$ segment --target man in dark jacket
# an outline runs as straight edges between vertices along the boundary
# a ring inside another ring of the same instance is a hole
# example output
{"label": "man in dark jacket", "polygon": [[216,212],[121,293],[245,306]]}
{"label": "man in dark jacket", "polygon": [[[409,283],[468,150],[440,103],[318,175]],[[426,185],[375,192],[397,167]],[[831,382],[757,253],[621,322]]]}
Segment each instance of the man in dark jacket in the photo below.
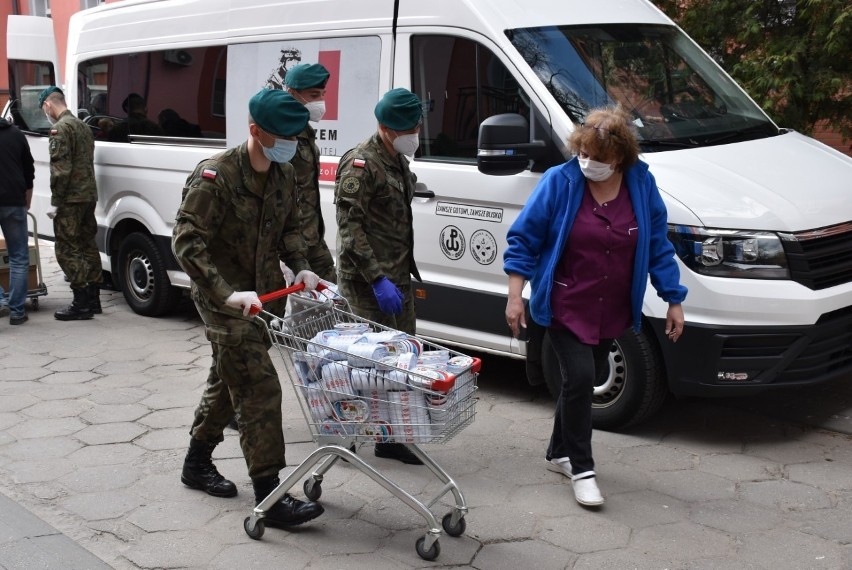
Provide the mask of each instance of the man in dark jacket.
{"label": "man in dark jacket", "polygon": [[0,228],[5,239],[10,269],[10,279],[8,297],[0,285],[0,316],[10,315],[10,324],[17,325],[24,323],[28,319],[24,306],[27,294],[29,265],[27,211],[31,203],[34,175],[34,161],[26,137],[14,126],[0,118],[0,191]]}

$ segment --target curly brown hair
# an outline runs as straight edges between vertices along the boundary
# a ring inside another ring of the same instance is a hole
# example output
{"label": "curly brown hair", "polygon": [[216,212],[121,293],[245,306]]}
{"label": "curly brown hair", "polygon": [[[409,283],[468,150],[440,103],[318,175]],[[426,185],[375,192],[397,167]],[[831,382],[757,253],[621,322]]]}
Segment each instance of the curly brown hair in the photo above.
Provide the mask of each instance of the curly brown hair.
{"label": "curly brown hair", "polygon": [[568,139],[567,145],[572,153],[578,154],[582,151],[602,162],[614,162],[617,170],[624,171],[636,162],[640,151],[637,139],[628,115],[620,106],[594,109],[587,116],[584,122],[578,125]]}

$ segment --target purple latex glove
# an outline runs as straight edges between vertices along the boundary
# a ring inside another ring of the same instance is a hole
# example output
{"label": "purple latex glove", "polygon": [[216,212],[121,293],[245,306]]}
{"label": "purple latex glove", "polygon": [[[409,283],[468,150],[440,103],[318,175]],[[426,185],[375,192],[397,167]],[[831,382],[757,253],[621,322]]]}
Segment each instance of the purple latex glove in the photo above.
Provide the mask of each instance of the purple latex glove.
{"label": "purple latex glove", "polygon": [[382,312],[390,314],[401,314],[403,306],[403,295],[399,290],[388,278],[383,276],[372,285],[375,297]]}

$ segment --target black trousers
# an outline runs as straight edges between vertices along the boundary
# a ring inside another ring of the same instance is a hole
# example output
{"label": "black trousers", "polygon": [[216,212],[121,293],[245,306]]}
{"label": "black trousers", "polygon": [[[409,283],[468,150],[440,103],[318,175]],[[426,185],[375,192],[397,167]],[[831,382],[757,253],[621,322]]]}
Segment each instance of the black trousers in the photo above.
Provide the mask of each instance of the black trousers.
{"label": "black trousers", "polygon": [[573,475],[594,470],[591,441],[592,431],[592,420],[591,416],[592,396],[596,378],[608,371],[608,356],[612,345],[613,339],[602,339],[598,345],[583,344],[571,331],[550,329],[548,332],[561,369],[562,385],[560,394],[557,400],[553,431],[545,459],[568,457],[571,462]]}

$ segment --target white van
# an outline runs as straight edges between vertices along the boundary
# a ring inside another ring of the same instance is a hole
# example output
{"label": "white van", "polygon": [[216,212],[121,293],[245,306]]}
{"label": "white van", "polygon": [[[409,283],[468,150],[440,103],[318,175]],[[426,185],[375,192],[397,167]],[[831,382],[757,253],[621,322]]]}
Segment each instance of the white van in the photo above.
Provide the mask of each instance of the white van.
{"label": "white van", "polygon": [[[817,382],[852,372],[852,159],[802,135],[780,128],[689,38],[647,0],[433,0],[429,2],[246,0],[126,0],[78,13],[71,19],[64,86],[70,109],[79,109],[96,134],[99,241],[105,268],[137,313],[156,316],[169,310],[188,281],[171,255],[169,242],[184,180],[199,160],[246,138],[246,99],[261,86],[279,87],[287,68],[298,62],[320,62],[332,71],[325,119],[317,126],[323,155],[321,180],[328,245],[335,248],[333,180],[340,155],[375,131],[374,104],[386,90],[407,86],[423,99],[426,112],[419,151],[412,164],[419,186],[414,202],[416,258],[423,280],[417,289],[418,333],[443,344],[528,359],[529,379],[557,383],[546,335],[529,342],[512,339],[504,319],[507,283],[501,267],[506,232],[545,169],[569,158],[564,141],[591,108],[618,102],[633,112],[643,154],[657,180],[669,211],[670,238],[678,250],[683,281],[688,287],[686,333],[676,346],[661,340],[665,307],[650,288],[644,304],[645,327],[641,333],[625,332],[612,353],[610,374],[595,388],[595,426],[622,427],[653,414],[665,395],[737,395],[779,386]],[[37,18],[10,17],[8,38],[13,102],[6,113],[28,132],[37,167],[34,207],[41,228],[52,228],[44,214],[49,202],[46,128],[26,91],[56,81],[44,42],[23,41],[27,34],[49,34],[49,21],[39,28]],[[171,108],[190,126],[179,131],[160,126],[114,136],[107,129],[128,121],[125,101],[132,92],[145,99],[149,123]]]}

